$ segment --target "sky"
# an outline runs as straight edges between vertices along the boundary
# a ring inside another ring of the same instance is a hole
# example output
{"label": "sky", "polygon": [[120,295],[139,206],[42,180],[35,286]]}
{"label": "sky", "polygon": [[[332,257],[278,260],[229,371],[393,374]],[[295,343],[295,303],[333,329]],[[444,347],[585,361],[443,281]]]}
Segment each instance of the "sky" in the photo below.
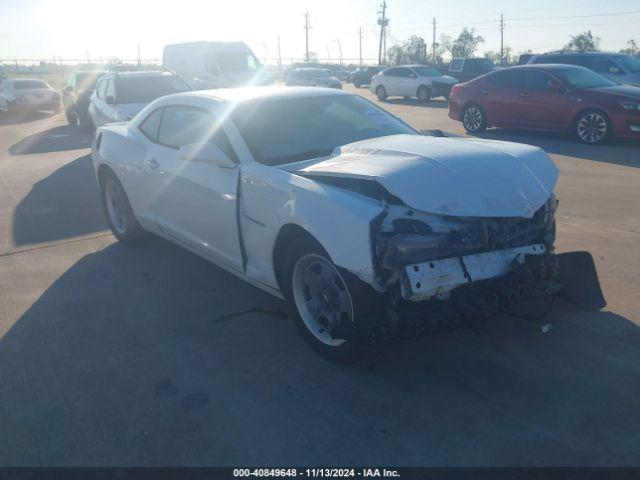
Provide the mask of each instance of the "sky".
{"label": "sky", "polygon": [[[359,55],[359,29],[362,28],[362,51],[365,62],[373,63],[377,57],[379,28],[376,23],[381,0],[170,0],[0,0],[0,60],[17,59],[105,59],[113,56],[124,60],[136,58],[138,46],[143,59],[161,59],[164,44],[201,40],[241,40],[246,42],[260,59],[275,63],[278,56],[278,35],[283,63],[302,59],[305,48],[304,15],[307,10],[310,16],[309,44],[311,49],[323,60],[339,61],[341,50],[344,63],[357,62]],[[501,12],[505,18],[505,44],[515,52],[530,50],[540,52],[562,48],[572,35],[588,29],[601,38],[602,50],[620,50],[633,37],[640,43],[640,0],[555,0],[481,1],[463,0],[431,2],[427,0],[387,0],[387,13],[390,20],[387,41],[388,48],[415,34],[424,37],[430,49],[432,38],[432,17],[436,18],[438,40],[441,34],[457,36],[464,25],[471,27],[486,39],[477,53],[499,50],[500,41],[498,23]]]}

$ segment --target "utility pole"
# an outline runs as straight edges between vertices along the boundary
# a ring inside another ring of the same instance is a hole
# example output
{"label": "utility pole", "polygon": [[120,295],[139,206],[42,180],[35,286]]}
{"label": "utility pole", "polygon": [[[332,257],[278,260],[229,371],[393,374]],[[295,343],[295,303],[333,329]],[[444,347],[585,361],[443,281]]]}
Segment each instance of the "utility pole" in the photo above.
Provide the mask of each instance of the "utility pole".
{"label": "utility pole", "polygon": [[277,39],[278,57],[278,64],[279,72],[282,73],[282,59],[281,52],[280,39],[280,35],[277,35]]}
{"label": "utility pole", "polygon": [[503,14],[501,14],[500,23],[500,65],[504,67],[504,29],[505,25],[504,18]]}
{"label": "utility pole", "polygon": [[141,64],[140,46],[139,42],[137,45],[137,63],[139,67]]}
{"label": "utility pole", "polygon": [[343,62],[343,57],[341,48],[340,39],[337,39],[338,46],[339,48],[339,53],[340,63],[342,66]]}
{"label": "utility pole", "polygon": [[432,61],[435,66],[436,60],[436,19],[434,16],[433,21],[433,29],[432,50]]}
{"label": "utility pole", "polygon": [[362,66],[362,29],[360,26],[359,31],[359,65]]}
{"label": "utility pole", "polygon": [[378,59],[379,65],[383,65],[383,40],[384,42],[384,60],[386,60],[386,27],[388,24],[388,20],[386,17],[386,0],[383,0],[381,7],[382,10],[378,12],[382,16],[378,18],[378,23],[381,29],[380,31],[379,52]]}
{"label": "utility pole", "polygon": [[309,63],[309,27],[310,29],[309,20],[309,13],[307,10],[305,13],[305,61]]}
{"label": "utility pole", "polygon": [[330,64],[331,62],[331,58],[330,51],[328,45],[326,45],[326,49],[328,57],[328,60]]}

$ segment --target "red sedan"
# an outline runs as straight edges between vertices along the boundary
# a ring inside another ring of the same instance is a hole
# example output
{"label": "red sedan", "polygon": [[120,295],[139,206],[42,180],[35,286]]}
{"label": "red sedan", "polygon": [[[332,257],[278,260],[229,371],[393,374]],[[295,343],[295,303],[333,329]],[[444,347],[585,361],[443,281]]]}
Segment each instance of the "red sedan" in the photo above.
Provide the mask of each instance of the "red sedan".
{"label": "red sedan", "polygon": [[640,138],[640,87],[620,85],[582,66],[559,65],[529,65],[505,69],[490,73],[466,83],[455,85],[449,99],[449,117],[462,122],[465,129],[471,133],[480,132],[491,126],[574,133],[579,139],[588,144],[601,144],[612,138]]}

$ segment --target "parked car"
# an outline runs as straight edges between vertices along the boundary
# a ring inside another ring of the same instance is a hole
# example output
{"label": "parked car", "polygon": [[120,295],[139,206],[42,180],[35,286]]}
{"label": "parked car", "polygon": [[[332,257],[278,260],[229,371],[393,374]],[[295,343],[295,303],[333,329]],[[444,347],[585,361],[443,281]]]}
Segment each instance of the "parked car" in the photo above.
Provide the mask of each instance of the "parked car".
{"label": "parked car", "polygon": [[351,80],[351,73],[346,66],[338,64],[329,64],[324,67],[329,70],[333,76],[339,79],[339,80],[347,82]]}
{"label": "parked car", "polygon": [[389,96],[417,97],[421,101],[429,101],[432,97],[442,96],[446,99],[448,99],[452,86],[458,81],[454,78],[443,74],[433,67],[421,65],[408,65],[387,68],[373,78],[370,84],[370,88],[371,92],[375,93],[379,100],[384,100]]}
{"label": "parked car", "polygon": [[175,72],[183,77],[197,89],[221,88],[250,85],[265,85],[270,84],[274,81],[267,73],[250,48],[243,42],[213,42],[203,41],[168,45],[163,48],[163,66]]}
{"label": "parked car", "polygon": [[98,82],[90,100],[88,112],[92,125],[97,127],[106,123],[128,121],[132,118],[150,102],[162,96],[193,90],[191,86],[179,76],[169,72],[160,70],[152,71],[128,71],[120,72],[116,71],[103,75]]}
{"label": "parked car", "polygon": [[559,171],[544,150],[526,145],[494,141],[428,137],[356,94],[320,88],[265,87],[205,91],[161,97],[143,109],[131,122],[100,127],[93,140],[92,156],[106,218],[114,235],[124,243],[139,241],[150,231],[195,252],[264,291],[288,300],[303,336],[316,351],[337,362],[356,359],[366,338],[432,331],[449,324],[451,311],[463,313],[472,305],[468,321],[490,315],[532,289],[545,287],[557,270],[553,250],[556,201],[553,192]]}
{"label": "parked car", "polygon": [[507,127],[564,132],[574,132],[581,141],[588,144],[601,144],[612,138],[640,138],[640,88],[627,85],[620,85],[586,68],[568,65],[544,65],[540,64],[514,67],[498,71],[464,84],[456,85],[452,92],[449,103],[449,117],[462,122],[465,129],[472,133],[480,132],[490,126]]}
{"label": "parked car", "polygon": [[363,85],[369,85],[373,77],[378,74],[382,71],[383,67],[375,66],[369,67],[361,67],[356,70],[352,75],[352,82],[355,87],[359,88]]}
{"label": "parked car", "polygon": [[300,68],[291,70],[287,76],[286,83],[287,86],[316,86],[327,87],[337,89],[342,89],[342,84],[340,80],[332,75],[327,69],[319,68]]}
{"label": "parked car", "polygon": [[466,82],[489,72],[496,70],[496,66],[490,59],[484,58],[455,58],[451,60],[448,71],[449,75],[455,78],[461,82]]}
{"label": "parked car", "polygon": [[69,124],[74,125],[79,124],[83,126],[90,125],[90,121],[88,113],[88,108],[91,96],[100,77],[108,72],[105,71],[75,71],[69,76],[67,84],[62,92],[62,99],[66,117]]}
{"label": "parked car", "polygon": [[11,78],[3,81],[0,85],[0,110],[6,111],[10,113],[23,113],[39,111],[52,111],[56,113],[60,112],[61,106],[60,95],[46,82],[40,79],[20,78]]}
{"label": "parked car", "polygon": [[588,68],[595,72],[605,76],[614,82],[632,85],[636,86],[640,86],[640,59],[631,55],[618,53],[596,52],[557,52],[546,54],[533,56],[528,63],[531,64],[568,64],[580,66]]}

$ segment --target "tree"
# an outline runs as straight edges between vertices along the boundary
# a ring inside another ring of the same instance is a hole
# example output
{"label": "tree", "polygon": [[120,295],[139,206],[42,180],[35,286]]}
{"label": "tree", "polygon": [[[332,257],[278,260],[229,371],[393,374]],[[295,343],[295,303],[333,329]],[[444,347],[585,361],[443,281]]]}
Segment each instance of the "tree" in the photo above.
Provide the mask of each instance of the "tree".
{"label": "tree", "polygon": [[410,63],[425,63],[427,59],[425,58],[426,46],[425,40],[418,36],[414,35],[400,45],[394,45],[388,49],[387,54],[390,64],[394,65]]}
{"label": "tree", "polygon": [[623,49],[620,50],[620,53],[624,53],[640,57],[640,47],[634,39],[630,39],[627,43],[627,48]]}
{"label": "tree", "polygon": [[446,51],[448,51],[453,58],[463,57],[464,58],[473,56],[474,53],[480,44],[484,43],[484,38],[479,35],[475,35],[475,30],[465,27],[457,38],[452,40],[450,36],[444,35],[441,36],[441,43]]}
{"label": "tree", "polygon": [[[512,55],[512,51],[511,47],[505,46],[504,49],[504,64],[509,65],[516,62],[516,58]],[[484,56],[492,61],[495,65],[501,65],[500,51],[487,51]]]}
{"label": "tree", "polygon": [[569,43],[565,45],[564,50],[588,51],[595,51],[599,50],[600,41],[600,37],[595,37],[590,30],[579,34],[574,36],[570,36],[571,39]]}

